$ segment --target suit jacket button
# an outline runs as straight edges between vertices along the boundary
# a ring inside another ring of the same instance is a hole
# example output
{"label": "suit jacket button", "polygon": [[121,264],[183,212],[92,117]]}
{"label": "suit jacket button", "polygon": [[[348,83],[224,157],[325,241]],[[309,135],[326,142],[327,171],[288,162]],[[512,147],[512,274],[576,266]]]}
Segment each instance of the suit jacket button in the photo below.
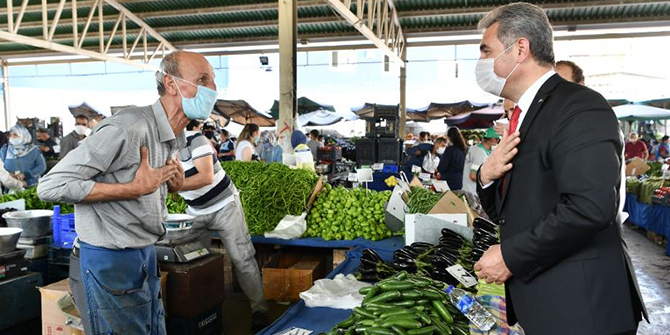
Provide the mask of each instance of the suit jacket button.
{"label": "suit jacket button", "polygon": [[502,219],[499,219],[499,225],[504,225],[506,224],[506,220],[504,218],[500,218]]}

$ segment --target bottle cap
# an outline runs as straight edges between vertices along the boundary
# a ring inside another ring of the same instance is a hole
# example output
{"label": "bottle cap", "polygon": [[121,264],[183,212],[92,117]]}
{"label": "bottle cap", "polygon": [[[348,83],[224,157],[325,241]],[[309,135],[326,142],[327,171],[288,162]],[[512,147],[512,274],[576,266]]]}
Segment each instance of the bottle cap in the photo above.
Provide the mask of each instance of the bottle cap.
{"label": "bottle cap", "polygon": [[447,293],[451,293],[452,292],[454,288],[453,285],[449,285],[449,286],[446,290]]}

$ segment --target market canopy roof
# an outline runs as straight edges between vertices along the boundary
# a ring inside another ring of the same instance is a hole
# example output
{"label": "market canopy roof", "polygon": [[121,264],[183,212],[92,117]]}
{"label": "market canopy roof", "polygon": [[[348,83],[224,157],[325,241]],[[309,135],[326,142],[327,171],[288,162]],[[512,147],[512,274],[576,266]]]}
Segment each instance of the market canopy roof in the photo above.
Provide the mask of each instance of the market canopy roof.
{"label": "market canopy roof", "polygon": [[319,110],[317,111],[304,114],[298,116],[298,121],[302,127],[309,126],[326,126],[334,124],[341,121],[343,117],[337,113],[323,110]]}
{"label": "market canopy roof", "polygon": [[[320,110],[335,112],[335,108],[331,105],[321,104],[314,101],[306,97],[300,97],[297,101],[297,105],[296,107],[298,115],[314,112]],[[275,100],[269,112],[269,113],[276,121],[279,117],[279,101]]]}
{"label": "market canopy roof", "polygon": [[500,104],[492,104],[487,107],[475,111],[463,113],[452,117],[445,118],[445,122],[449,127],[456,126],[462,129],[477,129],[488,128],[493,125],[493,121],[498,119],[504,114],[504,107]]}
{"label": "market canopy roof", "polygon": [[89,120],[96,119],[96,118],[101,119],[105,117],[102,113],[95,109],[85,102],[81,103],[83,104],[69,106],[68,108],[74,117],[81,116],[87,117]]}
{"label": "market canopy roof", "polygon": [[670,110],[649,106],[637,104],[627,104],[625,105],[621,105],[613,108],[616,114],[617,118],[622,121],[632,121],[655,120],[663,120],[670,119]]}
{"label": "market canopy roof", "polygon": [[446,117],[450,117],[483,108],[490,104],[483,104],[473,103],[467,100],[459,102],[451,103],[431,103],[427,106],[423,108],[417,110],[418,113],[425,113],[427,118],[430,120],[440,119]]}
{"label": "market canopy roof", "polygon": [[[370,103],[364,103],[364,105],[357,107],[351,108],[351,111],[357,115],[361,119],[369,119],[374,117],[375,108],[380,108],[386,110],[396,108],[399,112],[399,105],[389,105]],[[407,108],[407,120],[411,121],[422,122],[428,122],[428,120],[425,113],[420,112],[415,109]]]}
{"label": "market canopy roof", "polygon": [[[278,35],[278,0],[217,1],[213,0],[194,1],[172,0],[116,0],[174,46],[181,48],[188,46],[204,46],[275,43]],[[623,0],[545,0],[529,2],[538,4],[544,8],[552,24],[556,27],[576,27],[583,25],[619,23],[620,26],[646,24],[670,20],[670,3],[657,1]],[[440,0],[393,0],[404,35],[409,38],[433,33],[476,32],[476,24],[484,14],[505,2],[494,0],[468,1]],[[298,0],[298,16],[297,29],[301,40],[312,42],[335,38],[341,40],[361,39],[360,34],[349,24],[336,15],[325,0]],[[18,35],[39,38],[43,36],[41,5],[40,0],[26,0],[27,7],[17,30]],[[69,0],[61,14],[53,33],[53,42],[72,45],[73,24],[71,7]],[[0,41],[0,57],[54,52],[8,41]],[[103,31],[108,32],[114,29],[119,11],[105,1],[103,5]],[[97,19],[90,26],[81,47],[88,50],[100,50]],[[98,2],[91,0],[79,0],[77,6],[79,33],[83,31],[87,16]],[[140,25],[128,20],[126,42],[131,45],[141,33]],[[53,22],[59,6],[60,0],[46,0],[48,23]],[[8,20],[6,0],[0,0],[0,21],[6,24]],[[118,34],[112,41],[110,50],[119,51],[123,39]],[[13,13],[16,18],[21,8],[21,0],[13,2]],[[160,42],[153,36],[148,36],[149,47],[155,47]],[[351,8],[355,9],[357,1],[351,1]]]}
{"label": "market canopy roof", "polygon": [[228,100],[218,99],[214,107],[214,113],[215,113],[238,124],[245,125],[249,123],[254,123],[261,127],[270,127],[275,126],[275,122],[270,115],[258,111],[247,102],[244,100]]}

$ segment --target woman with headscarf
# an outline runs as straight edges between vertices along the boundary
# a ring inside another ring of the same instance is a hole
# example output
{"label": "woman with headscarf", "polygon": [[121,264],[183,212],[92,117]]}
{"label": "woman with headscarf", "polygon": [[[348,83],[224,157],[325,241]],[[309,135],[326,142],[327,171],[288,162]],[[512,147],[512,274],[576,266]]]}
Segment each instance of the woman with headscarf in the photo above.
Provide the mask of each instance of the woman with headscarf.
{"label": "woman with headscarf", "polygon": [[0,157],[3,161],[7,171],[13,172],[18,179],[26,181],[27,186],[32,186],[36,184],[39,178],[46,170],[46,163],[38,147],[32,144],[32,137],[29,132],[24,126],[17,124],[9,130],[9,142],[0,149]]}
{"label": "woman with headscarf", "polygon": [[276,144],[277,141],[274,132],[269,130],[264,130],[266,131],[261,132],[260,139],[260,143],[258,148],[260,155],[260,157],[263,162],[270,163],[277,162],[282,163],[282,148]]}
{"label": "woman with headscarf", "polygon": [[291,135],[291,144],[293,148],[293,157],[295,160],[295,166],[299,168],[303,168],[314,171],[314,159],[310,149],[306,144],[307,142],[307,137],[303,132],[299,130],[295,130]]}

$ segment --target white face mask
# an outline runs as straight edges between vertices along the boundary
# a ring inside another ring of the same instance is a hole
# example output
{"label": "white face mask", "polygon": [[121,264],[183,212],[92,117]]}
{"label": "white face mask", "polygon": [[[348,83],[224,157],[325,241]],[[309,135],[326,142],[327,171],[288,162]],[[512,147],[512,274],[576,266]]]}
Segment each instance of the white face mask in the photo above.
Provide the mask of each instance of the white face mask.
{"label": "white face mask", "polygon": [[85,126],[81,125],[76,125],[75,128],[75,132],[79,135],[86,135],[86,130],[89,129]]}
{"label": "white face mask", "polygon": [[12,137],[14,138],[10,138],[9,141],[13,146],[18,146],[23,145],[23,139],[20,137]]}
{"label": "white face mask", "polygon": [[440,155],[444,154],[444,153],[446,149],[445,147],[440,147],[439,149],[438,147],[437,153]]}
{"label": "white face mask", "polygon": [[495,60],[508,50],[514,46],[514,44],[512,44],[502,52],[494,58],[479,59],[476,65],[475,73],[477,82],[481,89],[496,96],[500,96],[508,78],[514,73],[519,64],[517,63],[513,70],[504,78],[499,77],[495,72],[494,68],[495,64]]}

